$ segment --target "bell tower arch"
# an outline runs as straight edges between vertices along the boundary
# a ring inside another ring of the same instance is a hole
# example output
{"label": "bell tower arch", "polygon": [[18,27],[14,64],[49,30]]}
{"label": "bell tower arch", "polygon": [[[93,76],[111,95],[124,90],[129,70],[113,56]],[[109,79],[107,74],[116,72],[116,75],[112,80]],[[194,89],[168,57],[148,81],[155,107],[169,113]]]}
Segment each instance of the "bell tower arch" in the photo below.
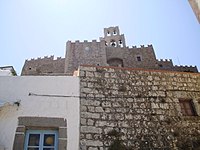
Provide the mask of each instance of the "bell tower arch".
{"label": "bell tower arch", "polygon": [[120,31],[118,26],[114,27],[104,28],[104,37],[102,38],[100,38],[100,40],[104,40],[105,42],[105,46],[110,47],[126,47],[124,34],[121,34],[120,36]]}

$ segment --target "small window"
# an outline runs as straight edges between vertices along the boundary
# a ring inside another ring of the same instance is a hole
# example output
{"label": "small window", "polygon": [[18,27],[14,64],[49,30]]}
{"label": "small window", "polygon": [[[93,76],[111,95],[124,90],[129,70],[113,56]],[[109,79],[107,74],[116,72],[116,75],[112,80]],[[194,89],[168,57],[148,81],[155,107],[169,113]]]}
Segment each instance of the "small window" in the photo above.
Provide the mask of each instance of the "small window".
{"label": "small window", "polygon": [[57,131],[49,130],[27,130],[25,140],[25,150],[34,150],[32,149],[37,150],[58,150],[57,146],[58,144],[58,138]]}
{"label": "small window", "polygon": [[105,46],[108,46],[107,42],[105,40]]}
{"label": "small window", "polygon": [[117,34],[115,29],[113,32],[113,35],[116,35]]}
{"label": "small window", "polygon": [[110,36],[111,35],[109,31],[107,31],[107,36]]}
{"label": "small window", "polygon": [[182,114],[185,116],[195,116],[196,114],[193,103],[191,99],[180,99],[179,101],[181,109]]}
{"label": "small window", "polygon": [[116,47],[117,45],[117,44],[115,40],[111,40],[110,44],[112,47]]}
{"label": "small window", "polygon": [[162,68],[164,66],[162,64],[158,64],[160,65],[158,66]]}
{"label": "small window", "polygon": [[138,56],[136,57],[137,61],[142,61],[141,56]]}
{"label": "small window", "polygon": [[118,43],[121,48],[123,45],[122,40],[119,40]]}

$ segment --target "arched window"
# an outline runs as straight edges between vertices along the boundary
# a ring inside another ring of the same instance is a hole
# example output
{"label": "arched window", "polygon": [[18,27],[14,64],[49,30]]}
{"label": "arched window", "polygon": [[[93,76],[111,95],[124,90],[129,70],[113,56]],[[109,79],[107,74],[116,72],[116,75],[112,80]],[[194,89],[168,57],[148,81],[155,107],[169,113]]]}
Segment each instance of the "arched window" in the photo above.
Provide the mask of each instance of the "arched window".
{"label": "arched window", "polygon": [[107,36],[111,36],[110,32],[108,30],[107,32]]}
{"label": "arched window", "polygon": [[122,40],[120,40],[119,39],[118,44],[121,48],[123,45],[123,44]]}
{"label": "arched window", "polygon": [[124,67],[123,62],[123,60],[119,58],[111,58],[113,59],[109,59],[107,62],[109,66],[122,67]]}
{"label": "arched window", "polygon": [[105,42],[105,46],[107,46],[108,45],[106,41]]}
{"label": "arched window", "polygon": [[110,45],[110,46],[115,47],[117,46],[117,44],[115,40],[111,40]]}

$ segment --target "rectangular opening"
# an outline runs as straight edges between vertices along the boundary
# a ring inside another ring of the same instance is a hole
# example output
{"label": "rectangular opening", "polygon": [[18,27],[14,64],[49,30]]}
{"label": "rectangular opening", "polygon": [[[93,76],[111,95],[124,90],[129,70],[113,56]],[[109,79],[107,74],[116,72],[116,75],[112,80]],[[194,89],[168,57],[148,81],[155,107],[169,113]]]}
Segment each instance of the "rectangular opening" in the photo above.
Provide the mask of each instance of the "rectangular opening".
{"label": "rectangular opening", "polygon": [[138,61],[142,61],[141,56],[136,56],[136,60]]}
{"label": "rectangular opening", "polygon": [[181,111],[184,116],[196,116],[196,112],[194,106],[194,105],[191,99],[179,99],[180,107],[181,107]]}

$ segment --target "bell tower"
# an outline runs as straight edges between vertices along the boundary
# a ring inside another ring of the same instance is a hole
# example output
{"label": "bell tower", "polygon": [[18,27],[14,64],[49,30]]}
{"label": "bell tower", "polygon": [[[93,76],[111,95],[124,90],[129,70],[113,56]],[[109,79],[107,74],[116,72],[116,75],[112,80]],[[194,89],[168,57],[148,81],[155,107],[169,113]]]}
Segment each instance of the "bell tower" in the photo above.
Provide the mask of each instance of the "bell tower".
{"label": "bell tower", "polygon": [[104,37],[99,39],[101,40],[105,40],[105,46],[110,47],[126,47],[124,34],[122,34],[120,35],[119,27],[118,26],[114,27],[104,28]]}

